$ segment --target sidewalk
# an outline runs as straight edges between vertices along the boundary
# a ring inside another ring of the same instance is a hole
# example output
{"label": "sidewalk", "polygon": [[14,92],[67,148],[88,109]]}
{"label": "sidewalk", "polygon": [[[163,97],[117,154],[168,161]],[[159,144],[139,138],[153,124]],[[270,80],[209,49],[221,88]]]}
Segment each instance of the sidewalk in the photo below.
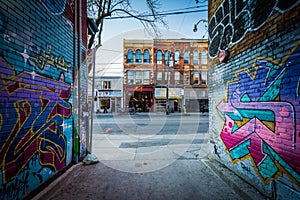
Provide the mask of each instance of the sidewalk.
{"label": "sidewalk", "polygon": [[66,172],[52,183],[40,193],[32,199],[35,200],[58,199],[92,199],[90,200],[113,199],[135,200],[152,199],[157,200],[161,199],[166,200],[187,199],[191,200],[208,199],[253,199],[257,200],[264,199],[268,199],[261,195],[251,186],[232,173],[232,172],[214,160],[205,158],[200,160],[178,160],[165,168],[154,172],[146,173],[127,173],[112,169],[101,162],[93,165],[84,165],[80,163],[73,166]]}

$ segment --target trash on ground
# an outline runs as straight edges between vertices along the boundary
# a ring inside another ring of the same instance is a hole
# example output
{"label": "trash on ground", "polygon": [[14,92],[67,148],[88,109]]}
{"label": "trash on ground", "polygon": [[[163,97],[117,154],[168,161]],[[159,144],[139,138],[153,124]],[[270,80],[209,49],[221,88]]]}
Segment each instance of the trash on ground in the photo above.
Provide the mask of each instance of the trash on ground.
{"label": "trash on ground", "polygon": [[83,160],[83,164],[85,165],[89,165],[94,164],[99,162],[99,161],[96,155],[94,154],[87,154],[87,155]]}
{"label": "trash on ground", "polygon": [[104,132],[104,134],[108,134],[112,129],[113,128],[107,128]]}

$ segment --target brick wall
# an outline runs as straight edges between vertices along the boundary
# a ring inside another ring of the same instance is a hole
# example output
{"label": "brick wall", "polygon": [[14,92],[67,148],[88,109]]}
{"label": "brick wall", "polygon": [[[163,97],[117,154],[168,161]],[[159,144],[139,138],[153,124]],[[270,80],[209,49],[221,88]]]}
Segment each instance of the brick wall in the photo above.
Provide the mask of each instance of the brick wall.
{"label": "brick wall", "polygon": [[[281,0],[273,1],[253,1],[231,0],[217,1],[209,0],[209,54],[212,59],[209,75],[210,133],[214,147],[212,151],[212,156],[219,160],[261,191],[265,195],[280,199],[288,198],[293,199],[300,198],[300,87],[299,83],[300,77],[300,17],[299,13],[300,7],[299,1],[285,1]],[[218,56],[221,50],[228,50],[230,54],[229,59],[225,62],[220,62]]]}
{"label": "brick wall", "polygon": [[[0,199],[21,199],[57,173],[65,168],[71,163],[73,147],[73,121],[72,110],[75,90],[73,90],[75,65],[78,67],[78,56],[76,52],[76,43],[74,39],[74,11],[75,1],[36,1],[26,1],[16,0],[14,1],[1,1],[0,6],[0,112],[0,167]],[[81,46],[81,54],[85,53],[86,39]],[[86,38],[86,31],[83,31],[83,38]]]}

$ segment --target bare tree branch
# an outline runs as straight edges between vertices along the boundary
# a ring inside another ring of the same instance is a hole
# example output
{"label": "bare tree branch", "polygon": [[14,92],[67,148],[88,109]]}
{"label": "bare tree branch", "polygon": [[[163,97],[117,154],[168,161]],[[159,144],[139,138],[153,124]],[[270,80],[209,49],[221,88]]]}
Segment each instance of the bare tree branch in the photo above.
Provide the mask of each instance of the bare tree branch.
{"label": "bare tree branch", "polygon": [[88,44],[88,48],[92,48],[94,44],[96,37],[96,33],[98,36],[98,41],[101,45],[101,36],[103,29],[103,23],[105,18],[113,14],[125,13],[130,16],[140,21],[143,26],[147,32],[151,35],[155,35],[157,37],[161,34],[156,24],[161,24],[167,26],[164,20],[164,17],[157,15],[157,11],[160,6],[160,0],[145,0],[148,8],[151,14],[145,17],[140,17],[141,13],[133,9],[131,5],[131,0],[89,0],[93,2],[91,3],[96,3],[98,7],[98,16],[96,20],[95,18],[95,23],[99,30],[98,32],[91,35]]}

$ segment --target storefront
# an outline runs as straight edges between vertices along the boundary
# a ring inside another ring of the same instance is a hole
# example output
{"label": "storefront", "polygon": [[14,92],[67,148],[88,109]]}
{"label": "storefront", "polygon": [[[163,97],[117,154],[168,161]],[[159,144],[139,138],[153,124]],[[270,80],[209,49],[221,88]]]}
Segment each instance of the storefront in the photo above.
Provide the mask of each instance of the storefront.
{"label": "storefront", "polygon": [[121,109],[122,101],[122,92],[120,91],[98,91],[97,101],[99,105],[98,108],[97,112],[103,113],[108,112],[116,112],[120,107]]}
{"label": "storefront", "polygon": [[[167,96],[168,98],[169,105],[171,112],[181,112],[182,110],[182,99],[183,89],[179,88],[165,88],[159,87],[161,88],[155,88],[155,111],[158,112],[165,112],[166,107],[167,103]],[[167,93],[168,91],[168,95]]]}
{"label": "storefront", "polygon": [[153,112],[153,87],[145,87],[139,86],[141,87],[129,87],[125,88],[124,107],[128,109],[127,110],[131,109],[135,111],[136,112]]}
{"label": "storefront", "polygon": [[206,88],[185,88],[184,92],[185,104],[184,104],[186,108],[187,112],[208,112],[208,89]]}

